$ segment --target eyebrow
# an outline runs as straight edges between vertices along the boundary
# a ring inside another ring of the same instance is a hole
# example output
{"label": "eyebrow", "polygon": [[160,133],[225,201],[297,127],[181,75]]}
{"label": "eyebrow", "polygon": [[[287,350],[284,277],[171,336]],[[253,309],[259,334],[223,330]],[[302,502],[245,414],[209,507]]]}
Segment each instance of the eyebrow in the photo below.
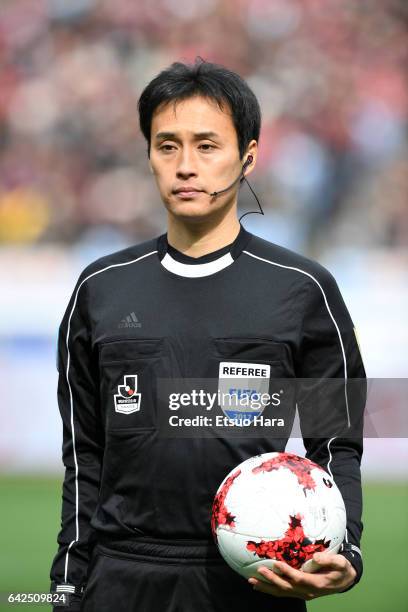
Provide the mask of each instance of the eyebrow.
{"label": "eyebrow", "polygon": [[[215,132],[211,131],[205,131],[203,132],[198,132],[194,133],[194,139],[217,138],[220,136]],[[177,138],[177,134],[174,132],[159,132],[156,136],[156,140],[165,139],[173,139]]]}

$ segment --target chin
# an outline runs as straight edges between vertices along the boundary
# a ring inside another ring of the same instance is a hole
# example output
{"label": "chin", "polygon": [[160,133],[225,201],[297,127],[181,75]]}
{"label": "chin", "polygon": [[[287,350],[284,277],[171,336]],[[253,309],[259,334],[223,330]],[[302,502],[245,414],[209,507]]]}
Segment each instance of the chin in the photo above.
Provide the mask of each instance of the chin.
{"label": "chin", "polygon": [[168,202],[165,203],[168,212],[178,218],[195,220],[199,220],[210,216],[220,208],[210,204],[201,204],[201,203],[185,201],[180,203]]}

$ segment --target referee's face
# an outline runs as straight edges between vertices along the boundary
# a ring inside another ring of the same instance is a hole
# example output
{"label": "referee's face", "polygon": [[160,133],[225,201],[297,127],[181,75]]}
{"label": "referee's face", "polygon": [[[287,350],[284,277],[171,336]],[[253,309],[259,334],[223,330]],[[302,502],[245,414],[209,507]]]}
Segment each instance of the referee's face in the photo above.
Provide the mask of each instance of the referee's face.
{"label": "referee's face", "polygon": [[[169,213],[179,218],[199,221],[223,209],[231,209],[237,202],[238,182],[230,190],[217,196],[210,196],[212,192],[224,189],[239,176],[243,163],[239,158],[237,135],[230,111],[225,105],[222,111],[215,102],[200,96],[195,96],[184,100],[177,101],[176,107],[173,102],[157,108],[153,116],[151,130],[150,165],[155,177],[162,200]],[[250,143],[249,152],[256,158],[256,140]],[[254,162],[245,171],[245,175],[254,167]]]}

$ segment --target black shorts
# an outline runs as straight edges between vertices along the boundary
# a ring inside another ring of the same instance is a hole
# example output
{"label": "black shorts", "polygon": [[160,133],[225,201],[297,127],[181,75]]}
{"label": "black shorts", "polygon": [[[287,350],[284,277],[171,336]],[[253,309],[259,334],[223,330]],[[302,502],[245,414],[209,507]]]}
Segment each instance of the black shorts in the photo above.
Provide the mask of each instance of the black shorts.
{"label": "black shorts", "polygon": [[306,612],[306,602],[298,598],[279,598],[252,590],[252,586],[225,563],[213,542],[194,540],[160,540],[143,537],[136,541],[106,541],[97,543],[93,551],[89,567],[88,580],[82,599],[81,612],[249,612],[253,610],[257,612]]}

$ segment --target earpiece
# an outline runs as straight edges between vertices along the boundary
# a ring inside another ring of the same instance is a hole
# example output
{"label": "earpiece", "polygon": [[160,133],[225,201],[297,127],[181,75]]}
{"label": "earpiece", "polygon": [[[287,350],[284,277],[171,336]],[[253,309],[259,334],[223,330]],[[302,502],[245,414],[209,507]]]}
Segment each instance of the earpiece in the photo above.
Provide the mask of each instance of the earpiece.
{"label": "earpiece", "polygon": [[249,155],[243,166],[244,169],[246,166],[251,164],[253,160],[253,156],[251,155]]}
{"label": "earpiece", "polygon": [[253,159],[253,156],[252,155],[248,155],[248,156],[242,167],[240,181],[241,184],[245,178],[243,173],[244,173],[245,168],[252,163]]}

